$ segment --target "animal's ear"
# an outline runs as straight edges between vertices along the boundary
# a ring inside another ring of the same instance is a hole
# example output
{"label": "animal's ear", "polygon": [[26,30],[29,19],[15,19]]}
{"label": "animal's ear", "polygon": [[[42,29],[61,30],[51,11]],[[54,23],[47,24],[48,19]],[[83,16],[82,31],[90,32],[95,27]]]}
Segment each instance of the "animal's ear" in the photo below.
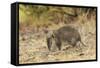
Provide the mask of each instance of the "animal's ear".
{"label": "animal's ear", "polygon": [[54,34],[52,34],[53,39],[54,38]]}
{"label": "animal's ear", "polygon": [[57,31],[53,30],[52,33],[52,37],[55,38],[55,32]]}

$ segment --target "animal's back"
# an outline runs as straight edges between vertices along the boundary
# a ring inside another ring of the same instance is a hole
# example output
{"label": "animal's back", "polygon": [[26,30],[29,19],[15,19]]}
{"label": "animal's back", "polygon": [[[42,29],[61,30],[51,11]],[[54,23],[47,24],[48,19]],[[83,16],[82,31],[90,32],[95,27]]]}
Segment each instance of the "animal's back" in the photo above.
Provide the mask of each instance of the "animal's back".
{"label": "animal's back", "polygon": [[63,27],[59,29],[58,28],[58,32],[62,33],[66,31],[69,32],[73,32],[78,31],[76,29],[70,26],[65,26]]}
{"label": "animal's back", "polygon": [[69,41],[73,39],[71,38],[79,39],[80,37],[79,32],[74,28],[70,26],[65,26],[57,30],[57,35],[55,36],[57,36],[64,41],[68,40],[66,41]]}

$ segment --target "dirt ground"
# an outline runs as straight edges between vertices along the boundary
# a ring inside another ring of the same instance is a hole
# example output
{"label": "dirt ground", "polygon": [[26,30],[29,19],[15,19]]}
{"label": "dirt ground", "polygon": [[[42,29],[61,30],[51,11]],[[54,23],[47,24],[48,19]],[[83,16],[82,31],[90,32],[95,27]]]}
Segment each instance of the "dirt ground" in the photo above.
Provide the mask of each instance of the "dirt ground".
{"label": "dirt ground", "polygon": [[[88,21],[84,24],[79,24],[81,23],[77,21],[77,25],[76,23],[74,24],[69,24],[72,26],[78,29],[79,32],[81,36],[82,40],[82,41],[86,46],[86,47],[81,45],[80,43],[80,47],[78,46],[74,47],[70,47],[70,44],[68,48],[68,45],[64,46],[62,44],[62,50],[60,51],[56,49],[58,48],[54,47],[53,47],[55,51],[49,51],[47,47],[46,38],[45,34],[42,31],[37,33],[32,33],[32,32],[21,35],[20,33],[19,38],[19,63],[21,64],[30,63],[34,63],[49,62],[67,61],[71,61],[84,60],[92,60],[96,59],[96,26],[95,21],[91,20],[92,21]],[[57,30],[56,29],[61,27],[65,25],[64,24],[60,24],[51,28],[53,31],[53,29]]]}

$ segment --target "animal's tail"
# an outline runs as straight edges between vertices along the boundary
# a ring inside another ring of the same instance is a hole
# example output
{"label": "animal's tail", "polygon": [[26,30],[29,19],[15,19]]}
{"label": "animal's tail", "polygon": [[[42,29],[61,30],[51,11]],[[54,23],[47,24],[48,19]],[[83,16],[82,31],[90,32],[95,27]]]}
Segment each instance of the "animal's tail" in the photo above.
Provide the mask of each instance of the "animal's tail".
{"label": "animal's tail", "polygon": [[81,40],[80,43],[86,47],[86,46]]}

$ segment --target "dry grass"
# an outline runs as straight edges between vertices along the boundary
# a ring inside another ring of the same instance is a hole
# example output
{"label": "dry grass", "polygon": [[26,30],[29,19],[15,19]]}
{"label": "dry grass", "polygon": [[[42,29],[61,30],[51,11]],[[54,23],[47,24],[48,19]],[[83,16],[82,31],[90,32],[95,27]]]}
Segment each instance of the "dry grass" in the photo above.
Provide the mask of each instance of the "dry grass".
{"label": "dry grass", "polygon": [[[91,60],[96,59],[96,18],[95,11],[92,9],[87,9],[89,10],[86,12],[84,11],[88,10],[85,8],[73,8],[67,7],[69,8],[63,7],[58,7],[48,6],[50,7],[42,6],[37,6],[37,9],[36,6],[32,6],[32,5],[25,7],[25,5],[20,5],[19,14],[19,22],[20,20],[19,27],[19,62],[20,64],[33,63],[50,62],[67,61],[87,60]],[[55,46],[51,49],[55,51],[49,51],[47,47],[46,38],[46,33],[45,35],[44,30],[56,30],[64,26],[69,26],[76,28],[79,32],[81,36],[82,40],[82,42],[87,46],[85,47],[80,44],[80,46],[72,47],[69,46],[71,45],[62,45],[62,49],[60,52]],[[74,16],[75,12],[74,14],[74,12],[76,9],[78,13],[78,16]],[[69,15],[68,14],[68,13],[73,15],[73,16]],[[49,10],[47,9],[48,7],[49,9]],[[88,12],[90,10],[92,11]],[[39,14],[40,12],[40,16]],[[82,14],[79,14],[80,13]]]}
{"label": "dry grass", "polygon": [[[82,38],[82,40],[84,43],[85,45],[86,43],[86,47],[82,46],[82,44],[79,48],[79,46],[73,48],[73,47],[68,48],[64,48],[67,46],[62,46],[62,50],[60,51],[56,50],[56,47],[53,48],[57,51],[55,51],[53,52],[48,50],[46,42],[46,38],[44,33],[42,31],[35,33],[33,33],[30,29],[30,32],[28,33],[26,32],[23,34],[22,35],[20,31],[19,40],[19,62],[20,64],[31,63],[49,62],[67,61],[71,61],[84,60],[91,60],[96,59],[96,22],[94,17],[90,19],[89,20],[85,18],[82,16],[78,18],[78,20],[71,24],[67,24],[67,25],[71,25],[71,26],[76,28],[76,30],[77,28]],[[65,26],[65,24],[63,23],[61,23],[57,25],[53,25],[48,28],[50,30],[55,30],[63,26]],[[80,47],[81,47],[82,50],[80,50]]]}

